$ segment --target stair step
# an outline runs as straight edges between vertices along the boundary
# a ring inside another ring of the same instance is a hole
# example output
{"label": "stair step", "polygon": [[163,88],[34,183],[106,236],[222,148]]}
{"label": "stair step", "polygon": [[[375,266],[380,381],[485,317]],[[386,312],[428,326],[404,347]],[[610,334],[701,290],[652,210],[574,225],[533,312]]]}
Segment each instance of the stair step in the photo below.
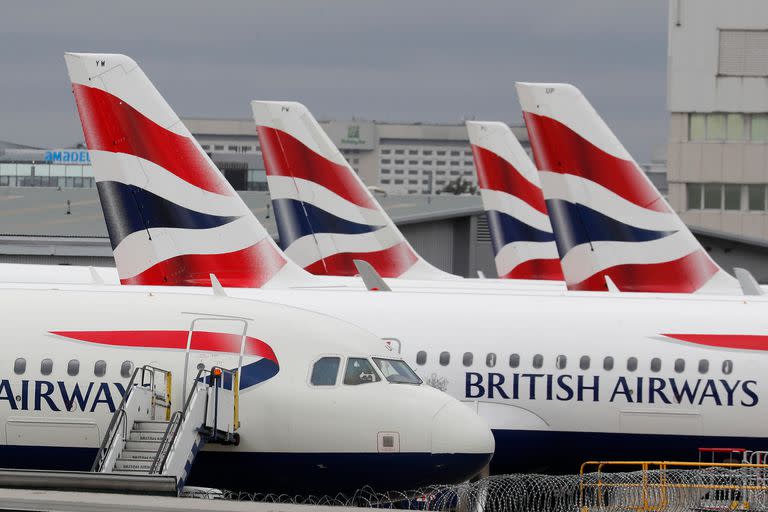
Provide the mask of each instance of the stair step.
{"label": "stair step", "polygon": [[153,461],[156,456],[156,450],[132,450],[124,449],[120,454],[119,459],[130,460],[136,460]]}
{"label": "stair step", "polygon": [[148,470],[138,469],[120,469],[114,468],[112,472],[115,473],[124,473],[143,474],[148,474]]}
{"label": "stair step", "polygon": [[138,451],[147,450],[152,451],[156,453],[160,446],[160,441],[140,441],[126,440],[124,450],[133,451]]}
{"label": "stair step", "polygon": [[132,430],[129,435],[129,441],[148,441],[159,442],[163,439],[165,431],[152,431],[136,430]]}
{"label": "stair step", "polygon": [[166,430],[169,422],[163,421],[136,421],[134,423],[132,431],[143,431],[160,432],[164,433]]}
{"label": "stair step", "polygon": [[125,460],[121,457],[116,460],[113,471],[140,471],[146,473],[148,473],[152,465],[152,461],[129,460]]}

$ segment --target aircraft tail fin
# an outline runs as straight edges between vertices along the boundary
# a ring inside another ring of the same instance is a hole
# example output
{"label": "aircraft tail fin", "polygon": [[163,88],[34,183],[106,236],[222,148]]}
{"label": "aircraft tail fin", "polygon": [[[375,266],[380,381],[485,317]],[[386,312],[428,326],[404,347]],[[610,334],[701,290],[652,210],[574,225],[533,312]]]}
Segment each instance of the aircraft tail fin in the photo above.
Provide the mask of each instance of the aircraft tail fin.
{"label": "aircraft tail fin", "polygon": [[311,273],[322,275],[353,276],[358,273],[353,260],[366,260],[382,277],[403,277],[419,279],[453,279],[457,278],[432,266],[418,255],[379,204],[305,106],[295,102],[253,101],[251,105],[262,151],[281,244],[287,255],[300,266]]}
{"label": "aircraft tail fin", "polygon": [[563,280],[559,257],[536,169],[509,126],[500,122],[467,121],[466,124],[473,153],[480,191],[490,230],[497,271],[500,278],[517,279]]}
{"label": "aircraft tail fin", "polygon": [[606,275],[620,291],[687,293],[741,294],[738,283],[715,263],[654,186],[607,125],[579,90],[570,84],[543,84],[517,83],[517,89],[554,232],[568,289],[606,291]]}
{"label": "aircraft tail fin", "polygon": [[125,55],[66,53],[65,58],[92,165],[121,283],[125,284],[211,286],[210,274],[215,274],[225,287],[259,287],[274,280],[278,275],[297,277],[304,273],[288,261],[263,227],[219,171],[135,61]]}

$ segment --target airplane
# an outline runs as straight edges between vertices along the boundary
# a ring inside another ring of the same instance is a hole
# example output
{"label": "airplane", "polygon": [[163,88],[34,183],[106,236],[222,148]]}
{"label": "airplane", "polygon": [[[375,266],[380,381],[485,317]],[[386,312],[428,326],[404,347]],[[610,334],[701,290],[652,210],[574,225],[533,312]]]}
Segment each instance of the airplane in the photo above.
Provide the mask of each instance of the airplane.
{"label": "airplane", "polygon": [[552,225],[568,290],[609,290],[608,278],[619,291],[726,294],[743,294],[740,283],[716,264],[665,200],[607,125],[580,91],[570,84],[519,82],[516,86]]}
{"label": "airplane", "polygon": [[380,490],[412,489],[437,482],[462,482],[485,467],[493,452],[493,439],[486,423],[460,402],[422,383],[406,363],[369,332],[329,316],[282,305],[217,296],[170,293],[171,287],[150,292],[132,286],[106,286],[89,290],[34,289],[5,285],[0,292],[0,307],[4,312],[0,338],[5,355],[0,387],[0,456],[3,467],[88,471],[134,371],[148,365],[171,372],[170,403],[175,411],[188,401],[186,390],[200,366],[239,369],[239,444],[206,444],[195,460],[187,484],[226,489],[265,492],[326,493],[370,487]]}
{"label": "airplane", "polygon": [[510,128],[505,123],[481,121],[467,121],[466,125],[473,154],[479,187],[490,230],[497,271],[500,278],[513,279],[538,279],[564,281],[559,257],[536,169]]}
{"label": "airplane", "polygon": [[[569,292],[562,289],[510,289],[503,294],[480,289],[469,293],[450,293],[428,288],[373,293],[349,287],[226,287],[229,296],[291,305],[340,318],[360,326],[388,342],[431,385],[441,388],[475,408],[491,425],[496,441],[496,453],[490,468],[493,472],[551,467],[576,471],[590,440],[606,439],[613,458],[637,454],[635,446],[646,446],[646,456],[681,456],[681,452],[661,452],[661,441],[681,449],[699,443],[737,442],[749,447],[761,444],[759,396],[765,392],[758,373],[764,356],[761,345],[766,298],[671,294]],[[150,261],[152,240],[145,236],[143,245],[137,244],[123,255],[131,261]],[[154,172],[143,173],[141,185],[157,191],[154,179],[165,174],[148,165]],[[111,210],[116,222],[132,225],[129,208]],[[97,180],[118,170],[94,166]],[[606,370],[597,364],[581,364],[582,355],[600,359]],[[187,293],[210,293],[210,288],[190,286],[182,289]],[[186,269],[178,267],[173,281],[184,282]],[[681,393],[686,396],[670,404],[669,392]],[[97,61],[128,58],[99,55]],[[196,230],[188,227],[185,236],[193,238]],[[601,359],[613,356],[614,366]],[[195,267],[189,272],[202,272],[203,268]],[[694,393],[689,403],[682,399]],[[77,64],[70,56],[68,66]],[[173,195],[176,187],[164,191]],[[660,442],[656,448],[647,441]],[[123,65],[134,72],[139,68]],[[579,359],[578,371],[572,364]]]}
{"label": "airplane", "polygon": [[463,279],[435,268],[416,253],[307,108],[300,103],[285,101],[252,101],[251,105],[266,169],[267,179],[282,247],[288,257],[313,274],[331,276],[352,276],[358,273],[353,260],[363,260],[371,265],[393,287],[426,288],[453,290],[536,288],[562,288],[562,282],[531,280],[523,276],[513,279]]}

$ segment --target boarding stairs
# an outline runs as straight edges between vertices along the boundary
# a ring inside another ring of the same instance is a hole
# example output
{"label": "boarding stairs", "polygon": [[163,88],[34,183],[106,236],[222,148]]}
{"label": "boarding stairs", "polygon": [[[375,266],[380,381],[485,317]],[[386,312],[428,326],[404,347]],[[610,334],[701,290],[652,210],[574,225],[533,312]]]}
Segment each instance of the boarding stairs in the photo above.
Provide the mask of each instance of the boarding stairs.
{"label": "boarding stairs", "polygon": [[93,472],[116,474],[175,477],[178,491],[184,486],[198,452],[206,443],[239,444],[238,398],[238,372],[216,367],[210,369],[200,368],[196,376],[190,383],[190,388],[182,408],[174,411],[171,402],[172,372],[151,366],[144,366],[135,370],[120,404],[115,411],[92,468]]}

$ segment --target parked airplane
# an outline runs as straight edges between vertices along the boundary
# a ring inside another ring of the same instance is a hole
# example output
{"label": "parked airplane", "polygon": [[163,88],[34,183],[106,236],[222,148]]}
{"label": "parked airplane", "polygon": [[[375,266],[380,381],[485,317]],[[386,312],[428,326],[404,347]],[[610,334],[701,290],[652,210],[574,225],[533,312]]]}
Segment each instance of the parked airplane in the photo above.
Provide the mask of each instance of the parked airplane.
{"label": "parked airplane", "polygon": [[567,287],[572,290],[608,290],[606,276],[622,291],[737,294],[743,293],[737,281],[716,264],[665,200],[602,119],[577,88],[568,84],[545,84],[517,83],[517,89],[553,228]]}
{"label": "parked airplane", "polygon": [[[486,465],[493,451],[493,440],[487,425],[464,405],[422,383],[398,355],[386,349],[380,339],[359,328],[324,315],[281,305],[219,297],[168,293],[172,287],[147,293],[135,287],[102,287],[86,291],[16,289],[6,284],[0,292],[0,307],[4,313],[0,334],[4,358],[0,391],[0,452],[3,467],[50,469],[88,470],[135,368],[151,365],[171,372],[173,411],[182,410],[200,364],[240,370],[239,380],[239,445],[208,444],[196,457],[189,484],[265,492],[335,492],[370,485],[378,489],[408,489],[438,481],[455,482],[466,480]],[[129,463],[140,458],[144,441],[132,438],[121,455]]]}
{"label": "parked airplane", "polygon": [[473,154],[480,191],[490,230],[498,277],[510,279],[540,279],[563,281],[563,276],[559,257],[536,169],[510,128],[505,123],[493,122],[466,121],[466,125]]}
{"label": "parked airplane", "polygon": [[[387,293],[362,292],[350,288],[324,289],[238,288],[226,289],[229,295],[299,306],[353,322],[388,340],[430,383],[473,405],[492,425],[498,443],[493,465],[494,471],[555,466],[573,471],[596,440],[605,439],[612,458],[637,455],[636,447],[645,442],[645,456],[685,456],[690,446],[733,441],[751,447],[761,447],[759,398],[765,391],[758,374],[763,357],[762,332],[766,298],[677,295],[569,293],[562,291],[509,291],[503,294],[481,291],[459,294],[426,289]],[[126,256],[138,261],[146,258],[136,245]],[[114,209],[116,222],[128,224],[134,221],[120,219],[129,209]],[[146,172],[141,183],[151,188],[156,173]],[[189,287],[187,293],[210,293],[208,289]],[[686,452],[662,451],[671,445]],[[177,280],[184,281],[183,268],[179,266]],[[530,440],[556,443],[545,447]],[[111,62],[112,56],[99,56],[99,60]],[[188,228],[188,237],[193,238],[196,230]],[[98,180],[102,169],[94,168]],[[571,365],[578,359],[578,370]]]}

